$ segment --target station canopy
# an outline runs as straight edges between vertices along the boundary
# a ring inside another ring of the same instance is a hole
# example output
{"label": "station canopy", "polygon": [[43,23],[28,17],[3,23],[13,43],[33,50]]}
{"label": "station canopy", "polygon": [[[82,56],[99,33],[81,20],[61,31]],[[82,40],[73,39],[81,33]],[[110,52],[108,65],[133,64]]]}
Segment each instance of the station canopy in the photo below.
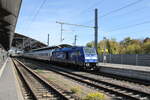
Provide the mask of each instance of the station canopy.
{"label": "station canopy", "polygon": [[30,37],[17,33],[14,33],[14,39],[13,37],[12,47],[19,49],[17,50],[22,50],[27,52],[30,51],[36,51],[45,50],[52,49],[61,48],[68,47],[72,47],[72,45],[67,44],[63,44],[51,46],[46,45],[46,44],[39,41]]}
{"label": "station canopy", "polygon": [[3,47],[5,50],[9,50],[11,46],[12,42],[15,29],[19,13],[22,1],[23,0],[0,0],[0,43]]}
{"label": "station canopy", "polygon": [[17,33],[15,33],[13,38],[12,47],[14,47],[21,50],[26,51],[30,51],[28,50],[40,48],[47,47],[47,45],[37,40],[27,36]]}
{"label": "station canopy", "polygon": [[31,52],[36,51],[48,50],[52,49],[63,48],[68,47],[72,47],[72,45],[66,44],[59,44],[61,45],[51,46],[44,47],[42,48],[32,49]]}

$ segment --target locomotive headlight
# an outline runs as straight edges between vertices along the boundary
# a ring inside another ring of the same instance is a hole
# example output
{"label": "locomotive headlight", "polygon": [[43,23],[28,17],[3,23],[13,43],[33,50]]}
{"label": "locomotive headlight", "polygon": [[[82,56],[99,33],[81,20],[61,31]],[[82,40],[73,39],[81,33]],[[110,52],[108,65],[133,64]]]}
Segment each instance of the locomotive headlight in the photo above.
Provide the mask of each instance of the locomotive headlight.
{"label": "locomotive headlight", "polygon": [[92,59],[97,59],[97,57],[92,57]]}
{"label": "locomotive headlight", "polygon": [[87,63],[86,62],[86,66],[89,66],[91,64]]}

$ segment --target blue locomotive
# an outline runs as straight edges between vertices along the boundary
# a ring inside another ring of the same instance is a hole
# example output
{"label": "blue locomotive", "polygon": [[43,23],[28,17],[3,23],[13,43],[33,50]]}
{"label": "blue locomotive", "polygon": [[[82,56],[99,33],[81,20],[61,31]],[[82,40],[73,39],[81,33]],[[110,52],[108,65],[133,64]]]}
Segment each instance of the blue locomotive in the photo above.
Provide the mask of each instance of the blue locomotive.
{"label": "blue locomotive", "polygon": [[98,61],[98,59],[96,51],[94,48],[84,47],[71,47],[67,48],[60,48],[53,51],[52,54],[51,61],[62,64],[73,65],[77,66],[78,68],[89,69],[95,69],[96,67],[96,65]]}
{"label": "blue locomotive", "polygon": [[51,62],[52,63],[64,65],[70,65],[71,68],[73,66],[80,69],[89,69],[93,70],[97,68],[96,63],[97,65],[98,59],[97,53],[95,49],[96,48],[92,48],[80,46],[71,46],[69,47],[64,47],[58,48],[60,47],[54,48],[47,48],[35,50],[32,51],[27,53],[24,53],[23,56],[26,57],[34,59],[42,60]]}

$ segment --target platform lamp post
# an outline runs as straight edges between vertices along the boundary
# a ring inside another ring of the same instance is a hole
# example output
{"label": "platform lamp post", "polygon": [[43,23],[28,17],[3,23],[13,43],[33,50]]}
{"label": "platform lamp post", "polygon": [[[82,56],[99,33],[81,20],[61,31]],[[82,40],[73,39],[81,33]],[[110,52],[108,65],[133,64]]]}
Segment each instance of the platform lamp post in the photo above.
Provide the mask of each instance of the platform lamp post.
{"label": "platform lamp post", "polygon": [[49,47],[49,35],[48,33],[47,44]]}
{"label": "platform lamp post", "polygon": [[103,59],[103,63],[107,62],[106,61],[106,39],[107,41],[106,37],[103,38],[104,42],[104,48]]}

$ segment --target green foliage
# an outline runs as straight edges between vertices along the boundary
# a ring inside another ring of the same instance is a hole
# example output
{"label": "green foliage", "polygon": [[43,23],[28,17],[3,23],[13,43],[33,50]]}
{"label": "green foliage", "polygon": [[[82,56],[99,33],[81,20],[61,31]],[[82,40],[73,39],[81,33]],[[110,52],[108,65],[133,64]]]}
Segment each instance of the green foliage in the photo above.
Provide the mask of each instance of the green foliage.
{"label": "green foliage", "polygon": [[[134,39],[130,39],[130,42],[128,39],[128,42],[124,42],[123,46],[126,48],[124,51],[125,54],[141,54],[142,52],[141,48],[142,44],[142,41]],[[125,39],[124,41],[126,41]]]}
{"label": "green foliage", "polygon": [[82,100],[105,100],[106,97],[105,96],[103,93],[96,92],[94,93],[90,93]]}
{"label": "green foliage", "polygon": [[130,44],[132,45],[128,45],[125,52],[127,54],[141,54],[142,53],[141,48],[142,47],[138,44]]}
{"label": "green foliage", "polygon": [[144,43],[143,46],[143,50],[144,54],[150,54],[150,41],[148,41]]}
{"label": "green foliage", "polygon": [[108,51],[109,54],[119,54],[120,46],[120,44],[114,40],[108,40],[107,39],[106,44]]}
{"label": "green foliage", "polygon": [[[120,51],[120,44],[118,42],[117,43],[115,39],[107,40],[106,41],[103,40],[98,43],[98,52],[99,54],[103,54],[105,52],[106,54],[119,54]],[[105,49],[105,48],[107,48]],[[105,51],[104,51],[105,50]]]}
{"label": "green foliage", "polygon": [[39,73],[43,73],[43,70],[37,69],[35,70]]}
{"label": "green foliage", "polygon": [[94,47],[94,42],[93,41],[88,43],[85,45],[88,47]]}
{"label": "green foliage", "polygon": [[105,43],[103,40],[99,42],[98,45],[98,52],[99,54],[103,54],[104,53],[104,49]]}
{"label": "green foliage", "polygon": [[[120,42],[118,42],[114,39],[109,40],[107,39],[108,40],[103,40],[98,43],[98,53],[100,54],[104,54],[104,52],[108,54],[150,54],[150,38],[146,38],[143,40],[136,39],[132,39],[129,37],[126,38]],[[94,45],[94,43],[92,42],[90,42],[88,43],[87,44],[88,47],[93,47]]]}
{"label": "green foliage", "polygon": [[79,86],[71,88],[71,92],[74,93],[81,93],[81,88]]}
{"label": "green foliage", "polygon": [[132,40],[130,37],[125,38],[122,42],[121,40],[120,44],[126,46],[130,45],[130,44]]}

